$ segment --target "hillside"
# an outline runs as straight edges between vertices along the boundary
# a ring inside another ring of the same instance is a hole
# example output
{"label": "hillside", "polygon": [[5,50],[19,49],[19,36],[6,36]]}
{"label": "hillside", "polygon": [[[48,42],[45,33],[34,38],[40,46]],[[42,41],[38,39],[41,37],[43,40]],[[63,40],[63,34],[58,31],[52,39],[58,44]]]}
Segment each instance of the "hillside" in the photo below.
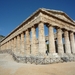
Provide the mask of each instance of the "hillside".
{"label": "hillside", "polygon": [[6,36],[0,35],[0,41]]}

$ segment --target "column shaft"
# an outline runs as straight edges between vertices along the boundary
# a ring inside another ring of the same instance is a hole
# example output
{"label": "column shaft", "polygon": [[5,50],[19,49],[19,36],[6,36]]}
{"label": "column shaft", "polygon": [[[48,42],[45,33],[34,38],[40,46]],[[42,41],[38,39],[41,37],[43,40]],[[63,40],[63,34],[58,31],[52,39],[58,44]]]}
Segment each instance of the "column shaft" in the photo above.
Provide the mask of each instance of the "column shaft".
{"label": "column shaft", "polygon": [[8,43],[7,41],[7,50],[9,48]]}
{"label": "column shaft", "polygon": [[10,48],[10,39],[8,45],[9,43],[9,50]]}
{"label": "column shaft", "polygon": [[30,35],[28,29],[26,32],[26,52],[24,52],[28,55],[30,55]]}
{"label": "column shaft", "polygon": [[75,46],[74,37],[74,33],[72,32],[70,32],[70,37],[71,47],[72,53],[75,53]]}
{"label": "column shaft", "polygon": [[13,43],[14,45],[14,40],[12,39],[11,47],[12,51],[14,50]]}
{"label": "column shaft", "polygon": [[57,30],[57,38],[58,48],[58,52],[59,54],[63,54],[64,52],[63,48],[62,35],[62,31],[59,27]]}
{"label": "column shaft", "polygon": [[24,50],[25,45],[24,47],[25,44],[24,33],[21,33],[21,53],[23,56],[25,51]]}
{"label": "column shaft", "polygon": [[37,53],[37,49],[36,38],[36,34],[35,27],[32,27],[31,29],[32,33],[32,37],[31,44],[31,54],[36,55]]}
{"label": "column shaft", "polygon": [[67,29],[66,31],[65,29],[64,34],[65,46],[66,53],[71,53],[70,43],[69,39],[69,35]]}
{"label": "column shaft", "polygon": [[20,53],[20,35],[18,35],[17,38],[17,52]]}
{"label": "column shaft", "polygon": [[16,52],[16,40],[17,40],[15,36],[14,38],[14,52]]}
{"label": "column shaft", "polygon": [[51,26],[49,26],[49,52],[51,53],[55,53],[55,47],[54,36],[53,27]]}
{"label": "column shaft", "polygon": [[46,52],[46,47],[45,40],[44,27],[44,23],[40,22],[39,25],[39,53],[41,54],[45,54]]}
{"label": "column shaft", "polygon": [[10,50],[11,48],[11,39],[10,41]]}

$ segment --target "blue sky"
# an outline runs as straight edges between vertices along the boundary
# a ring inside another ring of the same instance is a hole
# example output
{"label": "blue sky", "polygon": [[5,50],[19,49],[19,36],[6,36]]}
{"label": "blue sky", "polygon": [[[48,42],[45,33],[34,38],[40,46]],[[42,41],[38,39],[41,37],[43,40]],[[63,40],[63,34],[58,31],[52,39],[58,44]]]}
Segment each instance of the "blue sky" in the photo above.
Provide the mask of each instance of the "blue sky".
{"label": "blue sky", "polygon": [[45,8],[50,9],[59,10],[63,11],[67,14],[74,20],[75,20],[75,0],[0,0],[0,34],[4,35],[5,36],[9,34],[13,29],[19,25],[28,17],[39,8]]}

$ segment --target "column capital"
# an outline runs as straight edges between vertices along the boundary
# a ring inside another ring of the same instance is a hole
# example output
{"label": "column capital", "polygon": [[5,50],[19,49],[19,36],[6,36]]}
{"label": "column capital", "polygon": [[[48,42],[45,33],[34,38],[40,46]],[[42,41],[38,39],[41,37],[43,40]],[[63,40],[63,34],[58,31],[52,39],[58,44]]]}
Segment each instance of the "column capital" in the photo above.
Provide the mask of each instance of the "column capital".
{"label": "column capital", "polygon": [[34,24],[31,28],[35,28]]}
{"label": "column capital", "polygon": [[63,28],[62,29],[64,32],[69,30],[66,30],[68,29]]}
{"label": "column capital", "polygon": [[44,25],[44,22],[43,21],[39,21],[39,23],[37,24],[43,23]]}
{"label": "column capital", "polygon": [[75,33],[71,30],[68,32],[73,33]]}

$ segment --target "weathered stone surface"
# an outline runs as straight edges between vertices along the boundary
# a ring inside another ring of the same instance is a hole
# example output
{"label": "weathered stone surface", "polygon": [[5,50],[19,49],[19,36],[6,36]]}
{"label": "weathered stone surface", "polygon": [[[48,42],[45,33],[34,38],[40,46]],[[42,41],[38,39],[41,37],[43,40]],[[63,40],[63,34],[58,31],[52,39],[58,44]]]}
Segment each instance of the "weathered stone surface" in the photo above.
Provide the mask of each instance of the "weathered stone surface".
{"label": "weathered stone surface", "polygon": [[58,52],[62,57],[64,52],[63,48],[62,35],[62,31],[59,27],[57,30],[57,40]]}
{"label": "weathered stone surface", "polygon": [[18,35],[17,38],[17,54],[20,54],[20,50],[21,48],[20,43],[21,43],[20,39],[20,35]]}
{"label": "weathered stone surface", "polygon": [[45,54],[46,53],[46,49],[45,40],[44,27],[44,23],[40,22],[39,25],[39,53],[41,54]]}
{"label": "weathered stone surface", "polygon": [[23,31],[21,34],[21,54],[24,55],[25,53],[25,41],[24,43],[25,39]]}
{"label": "weathered stone surface", "polygon": [[26,53],[25,51],[26,55],[30,55],[30,37],[29,30],[27,30],[26,33]]}
{"label": "weathered stone surface", "polygon": [[[3,54],[3,52],[7,52],[11,54],[12,54],[13,57],[16,61],[21,62],[19,61],[24,62],[28,63],[27,62],[39,64],[44,64],[49,63],[60,62],[61,60],[64,61],[70,61],[75,60],[75,40],[74,36],[75,30],[75,22],[64,13],[65,12],[59,11],[49,10],[41,8],[41,9],[38,10],[32,15],[27,19],[19,26],[14,30],[0,42],[0,49]],[[44,25],[46,25],[48,27],[49,31],[48,37],[45,36],[44,29]],[[38,28],[38,35],[36,40],[36,38],[36,28]],[[47,47],[48,45],[46,46],[47,41],[49,41],[49,53],[48,51],[48,47]],[[56,33],[54,33],[53,28],[58,28]],[[63,39],[61,38],[64,38],[65,44],[64,42],[65,48],[64,50],[63,46]],[[64,32],[63,34],[62,30],[63,28]],[[64,37],[61,35],[64,34]],[[70,36],[69,34],[70,31]],[[31,36],[32,33],[32,38]],[[30,33],[31,31],[31,35]],[[10,52],[11,51],[13,52]]]}
{"label": "weathered stone surface", "polygon": [[75,53],[75,45],[74,34],[73,32],[70,32],[70,39],[71,47],[71,51],[74,55]]}
{"label": "weathered stone surface", "polygon": [[15,54],[16,52],[17,48],[16,50],[17,46],[16,48],[17,44],[17,40],[15,36],[14,38],[14,42],[13,46],[14,48],[13,49]]}
{"label": "weathered stone surface", "polygon": [[33,55],[37,55],[38,51],[37,46],[36,42],[37,44],[36,38],[36,34],[35,27],[32,27],[31,29],[32,33],[32,37],[31,44],[31,54]]}
{"label": "weathered stone surface", "polygon": [[66,31],[65,29],[64,34],[65,46],[66,53],[71,53],[70,43],[69,38],[69,34],[67,30]]}
{"label": "weathered stone surface", "polygon": [[54,36],[53,27],[51,26],[49,26],[49,52],[51,53],[55,53],[55,47]]}

